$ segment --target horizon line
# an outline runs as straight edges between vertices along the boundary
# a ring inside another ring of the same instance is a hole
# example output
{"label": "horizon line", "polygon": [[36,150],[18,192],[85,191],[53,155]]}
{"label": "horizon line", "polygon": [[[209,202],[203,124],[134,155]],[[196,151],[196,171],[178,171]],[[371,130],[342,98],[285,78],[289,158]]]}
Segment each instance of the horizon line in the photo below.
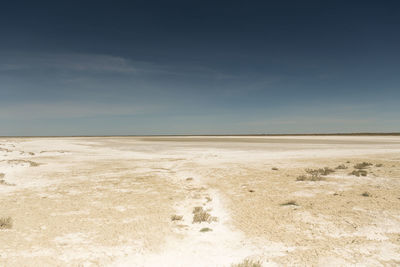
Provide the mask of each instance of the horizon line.
{"label": "horizon line", "polygon": [[157,134],[125,135],[6,135],[4,136],[0,135],[0,138],[34,138],[49,137],[47,138],[56,137],[161,137],[183,137],[206,136],[234,136],[232,137],[239,136],[261,136],[259,137],[266,136],[400,136],[400,132],[385,132],[381,133],[377,132],[357,132],[355,133],[304,133],[292,134],[288,133],[258,134]]}

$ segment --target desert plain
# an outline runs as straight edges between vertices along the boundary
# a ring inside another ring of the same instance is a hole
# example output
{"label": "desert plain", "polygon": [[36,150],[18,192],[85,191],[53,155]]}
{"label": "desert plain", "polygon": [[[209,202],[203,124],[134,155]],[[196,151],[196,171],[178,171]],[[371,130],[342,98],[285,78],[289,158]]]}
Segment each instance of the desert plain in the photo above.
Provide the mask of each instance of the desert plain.
{"label": "desert plain", "polygon": [[233,266],[400,266],[400,136],[164,136],[138,137],[84,137],[0,138],[0,266]]}

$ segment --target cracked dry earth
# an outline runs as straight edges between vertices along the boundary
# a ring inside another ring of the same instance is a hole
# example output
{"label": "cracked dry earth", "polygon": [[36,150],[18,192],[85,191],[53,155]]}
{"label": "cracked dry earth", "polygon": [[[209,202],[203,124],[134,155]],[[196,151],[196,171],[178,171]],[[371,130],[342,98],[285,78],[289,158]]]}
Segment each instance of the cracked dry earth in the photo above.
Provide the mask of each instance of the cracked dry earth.
{"label": "cracked dry earth", "polygon": [[[242,137],[101,137],[47,138],[0,138],[0,266],[231,266],[246,260],[258,262],[264,266],[346,266],[350,265],[371,266],[400,266],[400,136],[368,136]],[[313,180],[296,178],[307,174],[306,169],[317,169],[327,167],[334,171]],[[355,165],[363,162],[372,163],[362,167],[367,176],[350,175]]]}

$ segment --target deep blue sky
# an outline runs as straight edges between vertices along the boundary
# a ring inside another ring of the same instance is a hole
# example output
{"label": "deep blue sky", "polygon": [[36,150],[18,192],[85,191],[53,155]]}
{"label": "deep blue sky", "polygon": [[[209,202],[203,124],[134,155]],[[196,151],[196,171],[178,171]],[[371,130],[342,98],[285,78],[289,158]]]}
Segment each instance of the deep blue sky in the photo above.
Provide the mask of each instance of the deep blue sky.
{"label": "deep blue sky", "polygon": [[0,8],[0,135],[69,135],[148,134],[298,133],[347,132],[387,132],[400,131],[400,4],[396,1],[322,1],[3,1]]}

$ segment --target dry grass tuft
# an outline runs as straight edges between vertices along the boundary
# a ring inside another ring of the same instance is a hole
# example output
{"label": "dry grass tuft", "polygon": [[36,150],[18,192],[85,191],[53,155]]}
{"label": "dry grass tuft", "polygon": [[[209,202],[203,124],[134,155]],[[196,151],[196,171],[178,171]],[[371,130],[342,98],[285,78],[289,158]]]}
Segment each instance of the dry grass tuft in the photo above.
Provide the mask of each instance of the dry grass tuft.
{"label": "dry grass tuft", "polygon": [[291,200],[289,201],[288,201],[279,205],[283,206],[297,206],[299,205],[295,202],[297,201]]}
{"label": "dry grass tuft", "polygon": [[312,174],[314,175],[301,175],[296,178],[296,181],[320,181],[326,179],[320,176],[322,175],[316,174]]}
{"label": "dry grass tuft", "polygon": [[187,178],[186,177],[186,181],[192,181],[194,179],[191,177]]}
{"label": "dry grass tuft", "polygon": [[328,167],[323,167],[325,168],[313,169],[308,169],[304,170],[307,171],[305,172],[311,175],[318,175],[325,176],[335,172],[336,171]]}
{"label": "dry grass tuft", "polygon": [[4,173],[0,173],[0,184],[2,185],[15,186],[15,184],[11,184],[6,182],[3,178],[5,177],[5,174]]}
{"label": "dry grass tuft", "polygon": [[200,232],[207,232],[214,231],[210,228],[207,227],[200,229]]}
{"label": "dry grass tuft", "polygon": [[183,216],[177,215],[172,215],[171,217],[171,221],[179,221],[183,219]]}
{"label": "dry grass tuft", "polygon": [[279,169],[275,167],[274,167],[271,169],[277,171]]}
{"label": "dry grass tuft", "polygon": [[39,163],[31,161],[28,161],[30,165],[30,167],[36,167],[40,165]]}
{"label": "dry grass tuft", "polygon": [[353,170],[350,174],[350,175],[354,175],[358,177],[363,176],[367,176],[367,171],[365,170],[359,169],[357,170]]}
{"label": "dry grass tuft", "polygon": [[254,261],[246,259],[242,262],[237,264],[232,264],[231,267],[262,267],[262,265],[260,261]]}
{"label": "dry grass tuft", "polygon": [[203,207],[199,206],[195,207],[194,208],[192,214],[193,212],[193,214],[203,211]]}
{"label": "dry grass tuft", "polygon": [[368,167],[373,165],[372,163],[366,162],[361,162],[363,163],[359,163],[355,165],[354,166],[355,169],[364,169]]}
{"label": "dry grass tuft", "polygon": [[3,217],[1,218],[0,219],[0,229],[11,229],[12,227],[12,218],[10,217]]}
{"label": "dry grass tuft", "polygon": [[382,164],[376,164],[375,167],[382,167],[384,165]]}
{"label": "dry grass tuft", "polygon": [[211,214],[210,214],[201,207],[195,207],[193,211],[193,223],[199,223],[206,222],[210,223],[212,221],[216,221],[219,220],[215,217],[211,216]]}
{"label": "dry grass tuft", "polygon": [[328,167],[323,167],[325,168],[313,169],[307,169],[304,171],[308,174],[306,175],[301,175],[296,178],[297,181],[320,181],[325,179],[322,176],[330,175],[328,174],[332,173],[336,171]]}

